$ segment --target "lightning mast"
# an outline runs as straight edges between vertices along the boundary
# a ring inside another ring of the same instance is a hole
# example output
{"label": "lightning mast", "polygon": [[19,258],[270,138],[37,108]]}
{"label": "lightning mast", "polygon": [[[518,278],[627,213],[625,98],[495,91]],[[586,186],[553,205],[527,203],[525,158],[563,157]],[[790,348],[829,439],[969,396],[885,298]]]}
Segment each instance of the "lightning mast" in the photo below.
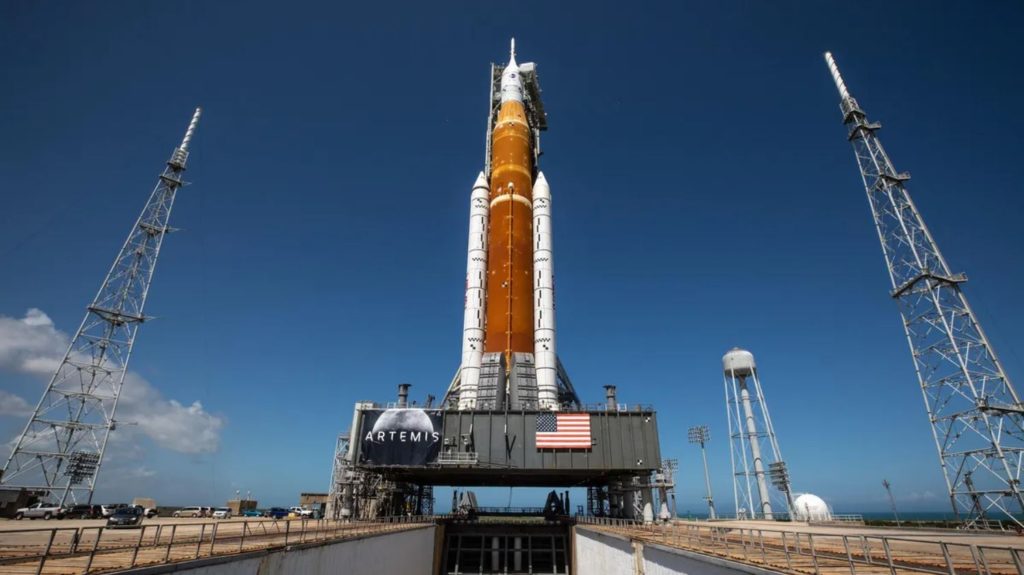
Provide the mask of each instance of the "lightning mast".
{"label": "lightning mast", "polygon": [[967,276],[951,271],[904,185],[911,178],[906,172],[897,172],[877,136],[881,124],[870,121],[846,87],[830,52],[824,57],[841,97],[841,109],[858,164],[890,276],[893,298],[897,301],[941,463],[954,513],[972,527],[984,526],[987,521],[1004,515],[1023,528],[1024,501],[1019,486],[1024,462],[1024,408],[961,288]]}
{"label": "lightning mast", "polygon": [[50,499],[62,506],[65,502],[90,503],[109,436],[116,425],[114,417],[138,327],[145,321],[144,306],[163,239],[171,230],[168,223],[176,193],[184,184],[182,179],[189,152],[189,145],[199,122],[201,109],[197,107],[180,146],[174,150],[149,199],[116,258],[68,349],[0,474],[0,484],[48,493]]}

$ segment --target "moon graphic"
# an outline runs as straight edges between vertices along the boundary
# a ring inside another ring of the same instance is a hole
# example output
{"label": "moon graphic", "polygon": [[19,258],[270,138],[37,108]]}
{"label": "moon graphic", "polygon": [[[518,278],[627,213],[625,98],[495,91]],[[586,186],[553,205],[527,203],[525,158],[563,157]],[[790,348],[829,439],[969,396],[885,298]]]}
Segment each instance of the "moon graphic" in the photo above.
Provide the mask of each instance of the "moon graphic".
{"label": "moon graphic", "polygon": [[429,416],[422,410],[418,409],[389,409],[382,413],[375,423],[372,430],[374,432],[385,431],[404,431],[423,432],[430,433],[434,431],[432,423]]}

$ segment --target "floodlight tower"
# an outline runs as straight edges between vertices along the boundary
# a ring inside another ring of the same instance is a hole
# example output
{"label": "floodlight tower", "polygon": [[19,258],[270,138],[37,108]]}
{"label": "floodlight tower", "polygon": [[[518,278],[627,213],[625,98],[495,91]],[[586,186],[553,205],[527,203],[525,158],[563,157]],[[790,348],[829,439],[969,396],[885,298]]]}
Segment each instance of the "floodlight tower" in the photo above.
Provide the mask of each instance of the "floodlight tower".
{"label": "floodlight tower", "polygon": [[688,428],[688,436],[690,444],[699,444],[701,449],[704,471],[704,475],[706,487],[706,494],[705,499],[707,500],[709,509],[709,520],[717,519],[712,492],[705,446],[706,442],[710,440],[710,433],[707,424]]}
{"label": "floodlight tower", "polygon": [[[723,356],[724,380],[732,467],[734,479],[734,499],[738,514],[741,507],[750,510],[751,518],[774,519],[769,482],[781,493],[788,512],[792,516],[791,490],[788,474],[779,449],[774,429],[761,388],[753,355],[749,351],[734,348]],[[756,486],[757,499],[755,499],[752,481]]]}
{"label": "floodlight tower", "polygon": [[882,125],[870,121],[850,94],[830,53],[824,56],[841,98],[840,106],[864,184],[891,281],[891,296],[897,300],[954,512],[971,526],[993,514],[1009,516],[1019,526],[1024,527],[1024,502],[1019,485],[1024,464],[1024,407],[960,287],[966,275],[951,271],[904,185],[910,175],[896,170],[876,134]]}
{"label": "floodlight tower", "polygon": [[116,425],[114,417],[138,327],[145,321],[144,306],[163,239],[172,230],[168,224],[176,193],[185,184],[182,178],[189,153],[189,146],[199,122],[201,109],[197,108],[180,145],[174,150],[145,206],[111,267],[65,355],[17,442],[0,476],[1,485],[46,492],[53,502],[63,505],[67,502],[90,503],[109,435]]}

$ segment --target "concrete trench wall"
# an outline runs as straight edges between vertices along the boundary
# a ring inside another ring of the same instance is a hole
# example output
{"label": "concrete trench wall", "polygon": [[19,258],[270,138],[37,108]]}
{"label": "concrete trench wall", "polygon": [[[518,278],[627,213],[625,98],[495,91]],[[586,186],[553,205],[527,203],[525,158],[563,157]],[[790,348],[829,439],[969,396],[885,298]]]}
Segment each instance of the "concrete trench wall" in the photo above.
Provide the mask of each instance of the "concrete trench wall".
{"label": "concrete trench wall", "polygon": [[574,571],[580,575],[628,574],[635,573],[635,562],[632,543],[627,538],[622,538],[599,532],[574,527],[573,541],[574,549]]}
{"label": "concrete trench wall", "polygon": [[668,547],[635,542],[626,537],[579,527],[573,529],[574,561],[574,571],[576,575],[742,575],[778,575],[774,572],[735,562]]}
{"label": "concrete trench wall", "polygon": [[[279,550],[254,552],[235,556],[224,556],[120,572],[135,575],[154,575],[166,573],[185,573],[189,575],[284,575],[298,573],[313,575],[375,575],[392,573],[403,575],[432,575],[437,564],[435,555],[440,552],[438,526],[429,525],[409,530],[380,535],[372,535],[338,542],[301,545]],[[756,567],[678,549],[632,541],[627,537],[578,526],[572,530],[573,572],[577,575],[778,575],[774,572]]]}
{"label": "concrete trench wall", "polygon": [[435,539],[436,526],[425,527],[381,535],[372,535],[344,541],[297,546],[284,550],[251,553],[133,570],[125,572],[135,575],[155,575],[161,573],[185,573],[189,575],[283,575],[299,573],[313,575],[375,575],[391,573],[406,575],[432,575],[434,567]]}

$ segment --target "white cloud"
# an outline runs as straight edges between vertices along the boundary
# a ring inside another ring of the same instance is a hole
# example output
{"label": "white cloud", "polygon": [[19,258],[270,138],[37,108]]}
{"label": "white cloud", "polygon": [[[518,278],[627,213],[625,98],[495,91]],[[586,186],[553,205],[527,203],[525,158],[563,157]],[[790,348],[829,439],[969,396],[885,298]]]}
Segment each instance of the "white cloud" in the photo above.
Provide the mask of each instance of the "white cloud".
{"label": "white cloud", "polygon": [[62,360],[68,345],[67,335],[56,329],[51,319],[39,309],[30,308],[23,319],[0,316],[0,367],[26,373],[44,376],[50,376]]}
{"label": "white cloud", "polygon": [[129,372],[126,376],[120,399],[118,420],[126,422],[137,423],[139,430],[162,446],[183,453],[198,453],[215,452],[219,445],[220,432],[224,424],[224,419],[206,411],[199,401],[195,401],[189,405],[185,405],[173,399],[167,399],[155,388],[135,372]]}
{"label": "white cloud", "polygon": [[4,415],[22,417],[28,417],[33,411],[32,406],[24,399],[16,395],[0,389],[0,415]]}
{"label": "white cloud", "polygon": [[[174,451],[193,454],[215,452],[219,447],[220,432],[225,422],[222,417],[209,413],[198,400],[187,406],[176,400],[165,398],[161,392],[137,373],[128,371],[120,397],[116,418],[122,424],[111,437],[113,442],[118,435],[132,435],[134,427],[161,446]],[[70,341],[68,335],[56,329],[51,319],[43,311],[32,308],[20,319],[0,315],[0,368],[49,378],[62,361]],[[33,409],[23,398],[0,390],[0,415],[27,416]]]}
{"label": "white cloud", "polygon": [[147,479],[157,476],[157,471],[144,467],[136,467],[123,472],[125,476],[131,479]]}

